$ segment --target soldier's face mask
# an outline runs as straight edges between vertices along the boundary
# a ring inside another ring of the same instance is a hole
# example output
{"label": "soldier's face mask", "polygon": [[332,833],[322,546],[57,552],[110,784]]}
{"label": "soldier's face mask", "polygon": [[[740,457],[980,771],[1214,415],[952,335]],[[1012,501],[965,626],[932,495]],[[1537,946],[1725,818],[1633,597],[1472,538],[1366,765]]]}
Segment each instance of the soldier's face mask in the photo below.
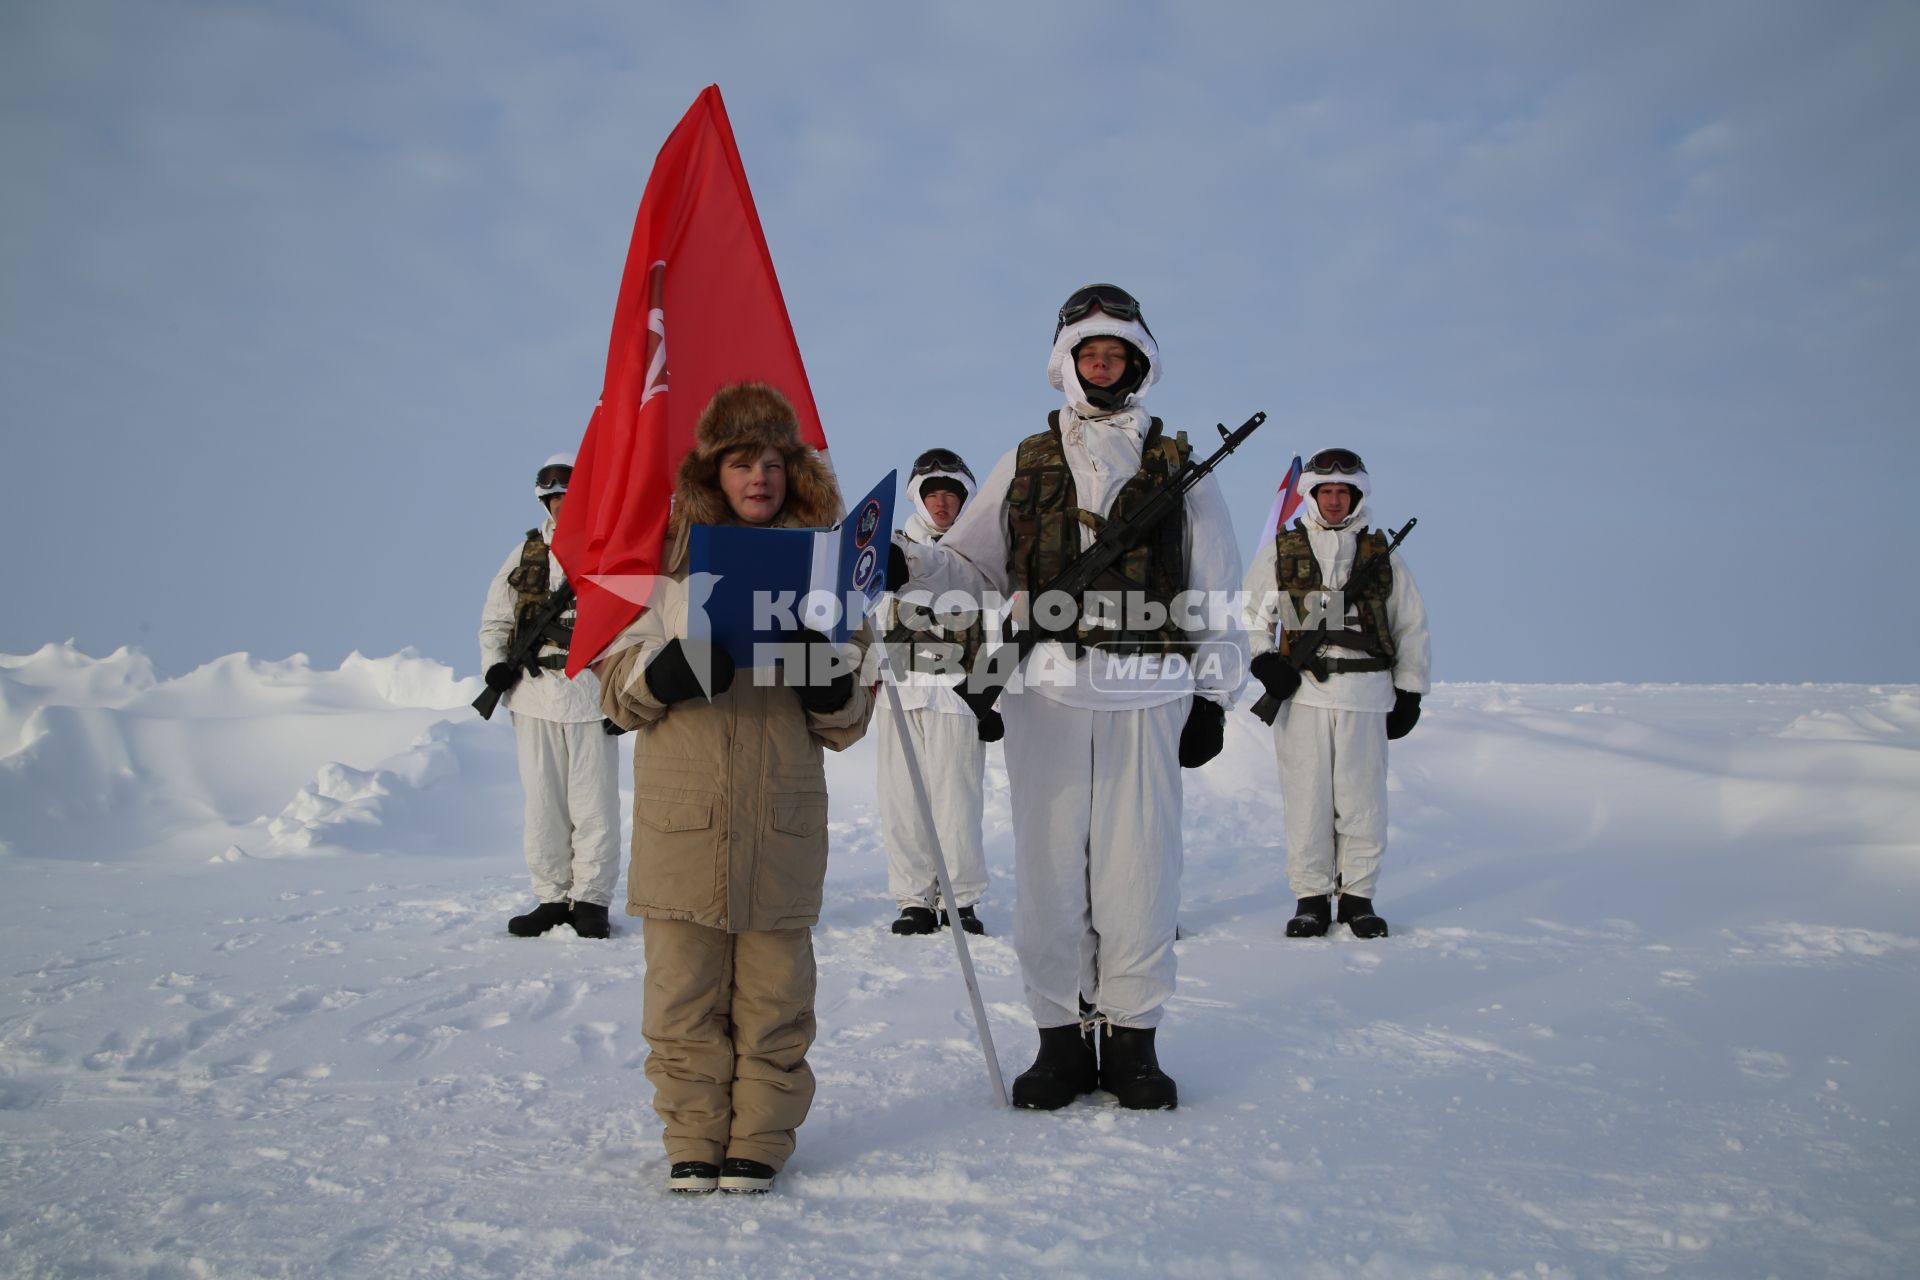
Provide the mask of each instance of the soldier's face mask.
{"label": "soldier's face mask", "polygon": [[1309,472],[1323,474],[1330,473],[1350,475],[1365,471],[1365,465],[1358,454],[1343,448],[1325,449],[1313,455],[1304,468]]}

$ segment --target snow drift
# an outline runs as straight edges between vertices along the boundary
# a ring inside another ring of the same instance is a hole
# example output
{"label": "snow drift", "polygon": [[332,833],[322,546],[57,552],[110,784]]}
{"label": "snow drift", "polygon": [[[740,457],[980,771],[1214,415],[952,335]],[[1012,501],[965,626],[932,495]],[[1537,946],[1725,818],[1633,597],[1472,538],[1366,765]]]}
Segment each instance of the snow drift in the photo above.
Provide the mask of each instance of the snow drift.
{"label": "snow drift", "polygon": [[[476,720],[466,708],[481,685],[409,650],[378,660],[351,653],[337,671],[314,670],[303,654],[276,663],[231,654],[174,680],[157,681],[146,657],[126,648],[95,661],[68,644],[45,646],[31,656],[0,658],[0,850],[29,856],[109,860],[149,853],[234,845],[259,853],[309,852],[328,846],[357,847],[351,825],[378,821],[381,800],[401,789],[427,787],[457,775],[459,755],[447,717]],[[374,766],[365,772],[338,762],[358,759]]]}

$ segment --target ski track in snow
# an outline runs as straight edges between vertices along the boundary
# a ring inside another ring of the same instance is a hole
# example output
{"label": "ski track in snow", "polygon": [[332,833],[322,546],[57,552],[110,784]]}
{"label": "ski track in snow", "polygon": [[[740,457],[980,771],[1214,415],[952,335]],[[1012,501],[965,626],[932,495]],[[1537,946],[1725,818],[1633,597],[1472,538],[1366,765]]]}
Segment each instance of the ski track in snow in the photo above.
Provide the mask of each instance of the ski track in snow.
{"label": "ski track in snow", "polygon": [[[1099,1093],[1057,1114],[995,1108],[948,935],[895,939],[873,819],[870,744],[832,759],[834,855],[821,927],[817,1104],[773,1196],[670,1197],[645,1075],[639,923],[618,915],[612,940],[508,938],[503,919],[526,906],[510,731],[457,712],[461,692],[405,656],[338,673],[222,660],[213,675],[156,684],[135,655],[92,661],[59,649],[0,663],[0,792],[9,908],[0,943],[0,1244],[9,1276],[529,1276],[611,1274],[1461,1277],[1910,1275],[1920,1268],[1920,1179],[1911,1064],[1918,1058],[1920,697],[1909,687],[1442,686],[1394,760],[1393,833],[1379,898],[1396,931],[1384,942],[1290,940],[1270,746],[1240,713],[1224,757],[1189,781],[1180,987],[1162,1033],[1162,1059],[1182,1086],[1178,1112],[1130,1114]],[[988,938],[970,940],[1004,1074],[1011,1080],[1036,1044],[1006,929],[1013,891],[1003,769],[990,753]],[[255,714],[246,782],[199,780],[253,805],[187,821],[157,793],[218,762],[193,727],[212,709],[206,687]],[[289,841],[271,830],[315,780],[374,777],[344,840]],[[187,762],[96,764],[132,738],[113,727],[129,705],[173,715]],[[109,793],[120,809],[63,826],[52,818]],[[60,708],[84,703],[86,734],[57,741]],[[97,766],[49,774],[53,757]]]}

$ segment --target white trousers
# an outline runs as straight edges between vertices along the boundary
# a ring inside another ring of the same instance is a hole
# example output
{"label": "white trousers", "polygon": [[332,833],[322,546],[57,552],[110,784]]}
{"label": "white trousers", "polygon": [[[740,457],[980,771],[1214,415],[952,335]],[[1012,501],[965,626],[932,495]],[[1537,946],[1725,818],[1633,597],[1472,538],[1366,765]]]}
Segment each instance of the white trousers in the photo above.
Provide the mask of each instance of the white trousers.
{"label": "white trousers", "polygon": [[520,775],[525,794],[524,850],[535,894],[541,902],[576,901],[609,906],[618,874],[620,830],[617,739],[605,733],[600,721],[558,722],[513,712]]}
{"label": "white trousers", "polygon": [[1007,727],[1005,743],[1016,851],[1015,946],[1030,1007],[1041,1029],[1077,1022],[1083,996],[1117,1026],[1155,1027],[1175,985],[1175,943],[1182,861],[1182,785],[1177,748],[1190,698],[1136,710],[1096,711],[1073,708],[1027,691],[1000,699]]}
{"label": "white trousers", "polygon": [[1334,894],[1337,873],[1343,894],[1372,898],[1387,834],[1387,760],[1386,713],[1328,709],[1289,702],[1284,704],[1274,728],[1280,775],[1290,884],[1296,898]]}
{"label": "white trousers", "polygon": [[[875,714],[877,728],[879,813],[887,861],[889,889],[899,907],[919,906],[940,910],[934,854],[935,832],[958,906],[978,904],[989,884],[982,847],[984,743],[979,740],[975,717],[921,708],[898,713],[883,699]],[[915,797],[905,755],[908,743],[916,754],[932,807],[932,825]]]}

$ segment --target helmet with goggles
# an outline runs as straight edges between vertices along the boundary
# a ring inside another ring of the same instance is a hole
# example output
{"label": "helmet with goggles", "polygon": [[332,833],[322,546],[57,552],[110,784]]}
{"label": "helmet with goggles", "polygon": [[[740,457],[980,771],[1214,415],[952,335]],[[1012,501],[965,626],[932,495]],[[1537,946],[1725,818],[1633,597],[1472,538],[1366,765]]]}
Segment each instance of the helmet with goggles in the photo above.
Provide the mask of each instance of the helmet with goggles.
{"label": "helmet with goggles", "polygon": [[566,494],[575,462],[575,455],[571,453],[559,453],[549,457],[536,474],[536,498],[544,503],[547,498]]}
{"label": "helmet with goggles", "polygon": [[963,474],[971,481],[975,478],[964,460],[952,450],[936,447],[925,451],[916,459],[910,474],[915,477],[938,473]]}
{"label": "helmet with goggles", "polygon": [[1358,454],[1351,450],[1343,448],[1329,448],[1318,451],[1307,460],[1304,467],[1305,472],[1327,475],[1351,475],[1366,471],[1364,462]]}
{"label": "helmet with goggles", "polygon": [[1140,304],[1131,294],[1115,285],[1104,283],[1097,283],[1084,286],[1074,291],[1058,310],[1055,339],[1066,326],[1077,322],[1097,310],[1121,320],[1136,322],[1151,337],[1151,332],[1146,323]]}
{"label": "helmet with goggles", "polygon": [[1312,497],[1317,488],[1330,484],[1340,484],[1351,488],[1356,508],[1368,493],[1372,485],[1364,463],[1358,452],[1342,447],[1320,449],[1307,458],[1295,487],[1297,492],[1304,497]]}

